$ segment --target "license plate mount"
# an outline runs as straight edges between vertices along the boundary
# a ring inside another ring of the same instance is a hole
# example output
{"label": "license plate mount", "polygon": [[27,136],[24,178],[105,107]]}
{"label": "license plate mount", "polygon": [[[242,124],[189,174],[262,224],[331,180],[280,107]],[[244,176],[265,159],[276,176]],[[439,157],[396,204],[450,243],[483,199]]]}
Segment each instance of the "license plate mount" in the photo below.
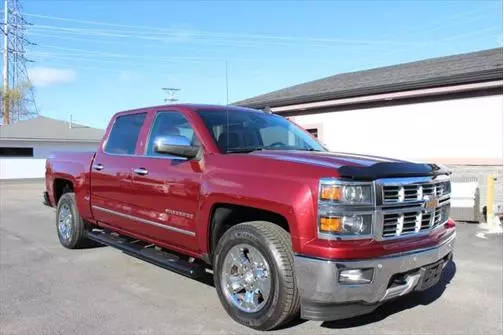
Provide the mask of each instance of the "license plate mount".
{"label": "license plate mount", "polygon": [[426,290],[436,285],[439,281],[441,277],[444,268],[445,260],[446,259],[442,259],[434,263],[424,266],[420,268],[421,274],[421,280],[416,289],[420,291]]}

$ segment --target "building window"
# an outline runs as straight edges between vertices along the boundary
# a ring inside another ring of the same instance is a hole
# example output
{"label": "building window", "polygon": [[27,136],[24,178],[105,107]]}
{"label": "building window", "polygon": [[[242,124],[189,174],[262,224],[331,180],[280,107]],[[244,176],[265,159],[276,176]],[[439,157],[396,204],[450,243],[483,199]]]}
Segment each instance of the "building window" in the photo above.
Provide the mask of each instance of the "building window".
{"label": "building window", "polygon": [[0,157],[33,157],[33,148],[25,147],[0,147]]}
{"label": "building window", "polygon": [[305,130],[310,133],[310,134],[316,138],[318,138],[318,128],[309,128]]}

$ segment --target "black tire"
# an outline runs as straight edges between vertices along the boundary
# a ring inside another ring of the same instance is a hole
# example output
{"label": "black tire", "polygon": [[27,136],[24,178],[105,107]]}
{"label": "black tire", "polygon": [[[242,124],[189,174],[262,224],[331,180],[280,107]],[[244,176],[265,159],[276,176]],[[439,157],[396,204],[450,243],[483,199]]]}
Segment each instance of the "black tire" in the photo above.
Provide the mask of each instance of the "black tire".
{"label": "black tire", "polygon": [[[254,221],[239,224],[230,228],[221,238],[218,242],[214,257],[214,280],[219,298],[227,313],[238,323],[259,330],[270,330],[276,328],[289,321],[298,314],[300,302],[294,270],[294,259],[290,236],[284,229],[272,223],[261,221]],[[224,260],[229,250],[239,244],[247,244],[258,250],[267,261],[270,269],[271,287],[269,296],[262,308],[254,313],[242,311],[231,303],[226,297],[221,282]]]}
{"label": "black tire", "polygon": [[[88,246],[89,242],[87,235],[86,225],[79,213],[75,201],[75,194],[72,192],[64,193],[59,200],[56,210],[56,225],[57,233],[60,243],[65,247],[71,249],[76,249]],[[70,209],[71,217],[70,223],[71,229],[68,238],[65,238],[60,230],[59,220],[61,210]]]}

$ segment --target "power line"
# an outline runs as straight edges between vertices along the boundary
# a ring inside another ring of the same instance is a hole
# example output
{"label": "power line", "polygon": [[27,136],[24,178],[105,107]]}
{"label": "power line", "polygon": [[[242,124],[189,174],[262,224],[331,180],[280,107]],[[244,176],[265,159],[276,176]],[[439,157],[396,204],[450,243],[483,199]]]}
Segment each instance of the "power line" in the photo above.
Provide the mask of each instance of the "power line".
{"label": "power line", "polygon": [[130,25],[118,24],[99,21],[84,20],[68,18],[53,16],[43,15],[30,13],[26,13],[25,15],[31,17],[56,20],[63,21],[78,23],[96,25],[103,25],[108,26],[128,28],[137,29],[146,29],[161,30],[165,30],[165,28],[151,27],[146,26]]}
{"label": "power line", "polygon": [[[205,38],[240,41],[247,40],[253,40],[270,41],[277,44],[282,42],[290,44],[307,43],[316,43],[322,45],[329,43],[348,44],[381,45],[401,45],[405,46],[412,45],[416,45],[416,42],[389,40],[363,39],[365,40],[341,38],[276,35],[246,34],[215,32],[196,30],[192,30],[188,31],[184,30],[137,25],[128,25],[99,21],[82,20],[62,17],[34,14],[25,14],[31,17],[52,20],[70,22],[83,24],[114,27],[121,28],[128,28],[131,30],[110,29],[100,28],[96,29],[87,27],[71,27],[44,25],[38,25],[38,29],[48,29],[61,30],[70,33],[95,34],[106,37],[125,37],[123,38],[137,37],[143,39],[164,39],[161,37],[155,37],[151,35],[163,35],[176,37],[184,33],[189,34],[195,38]],[[137,33],[149,35],[131,35]]]}

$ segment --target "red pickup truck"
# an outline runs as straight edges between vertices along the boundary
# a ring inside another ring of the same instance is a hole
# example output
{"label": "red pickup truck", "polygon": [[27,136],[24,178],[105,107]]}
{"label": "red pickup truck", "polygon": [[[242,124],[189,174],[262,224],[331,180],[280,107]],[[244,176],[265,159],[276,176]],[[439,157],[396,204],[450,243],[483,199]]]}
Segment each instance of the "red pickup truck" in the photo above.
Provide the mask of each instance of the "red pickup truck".
{"label": "red pickup truck", "polygon": [[67,248],[79,248],[91,240],[118,248],[128,254],[190,277],[197,277],[212,271],[218,295],[227,313],[237,322],[256,329],[267,330],[280,326],[300,313],[302,318],[316,320],[336,320],[371,312],[383,302],[416,291],[426,290],[437,283],[445,266],[452,258],[455,234],[455,222],[449,218],[450,200],[450,172],[442,166],[409,162],[378,157],[330,152],[308,133],[283,117],[266,112],[240,107],[181,104],[146,108],[118,113],[112,119],[96,153],[56,153],[47,160],[45,203],[56,208],[56,227],[60,243]]}

